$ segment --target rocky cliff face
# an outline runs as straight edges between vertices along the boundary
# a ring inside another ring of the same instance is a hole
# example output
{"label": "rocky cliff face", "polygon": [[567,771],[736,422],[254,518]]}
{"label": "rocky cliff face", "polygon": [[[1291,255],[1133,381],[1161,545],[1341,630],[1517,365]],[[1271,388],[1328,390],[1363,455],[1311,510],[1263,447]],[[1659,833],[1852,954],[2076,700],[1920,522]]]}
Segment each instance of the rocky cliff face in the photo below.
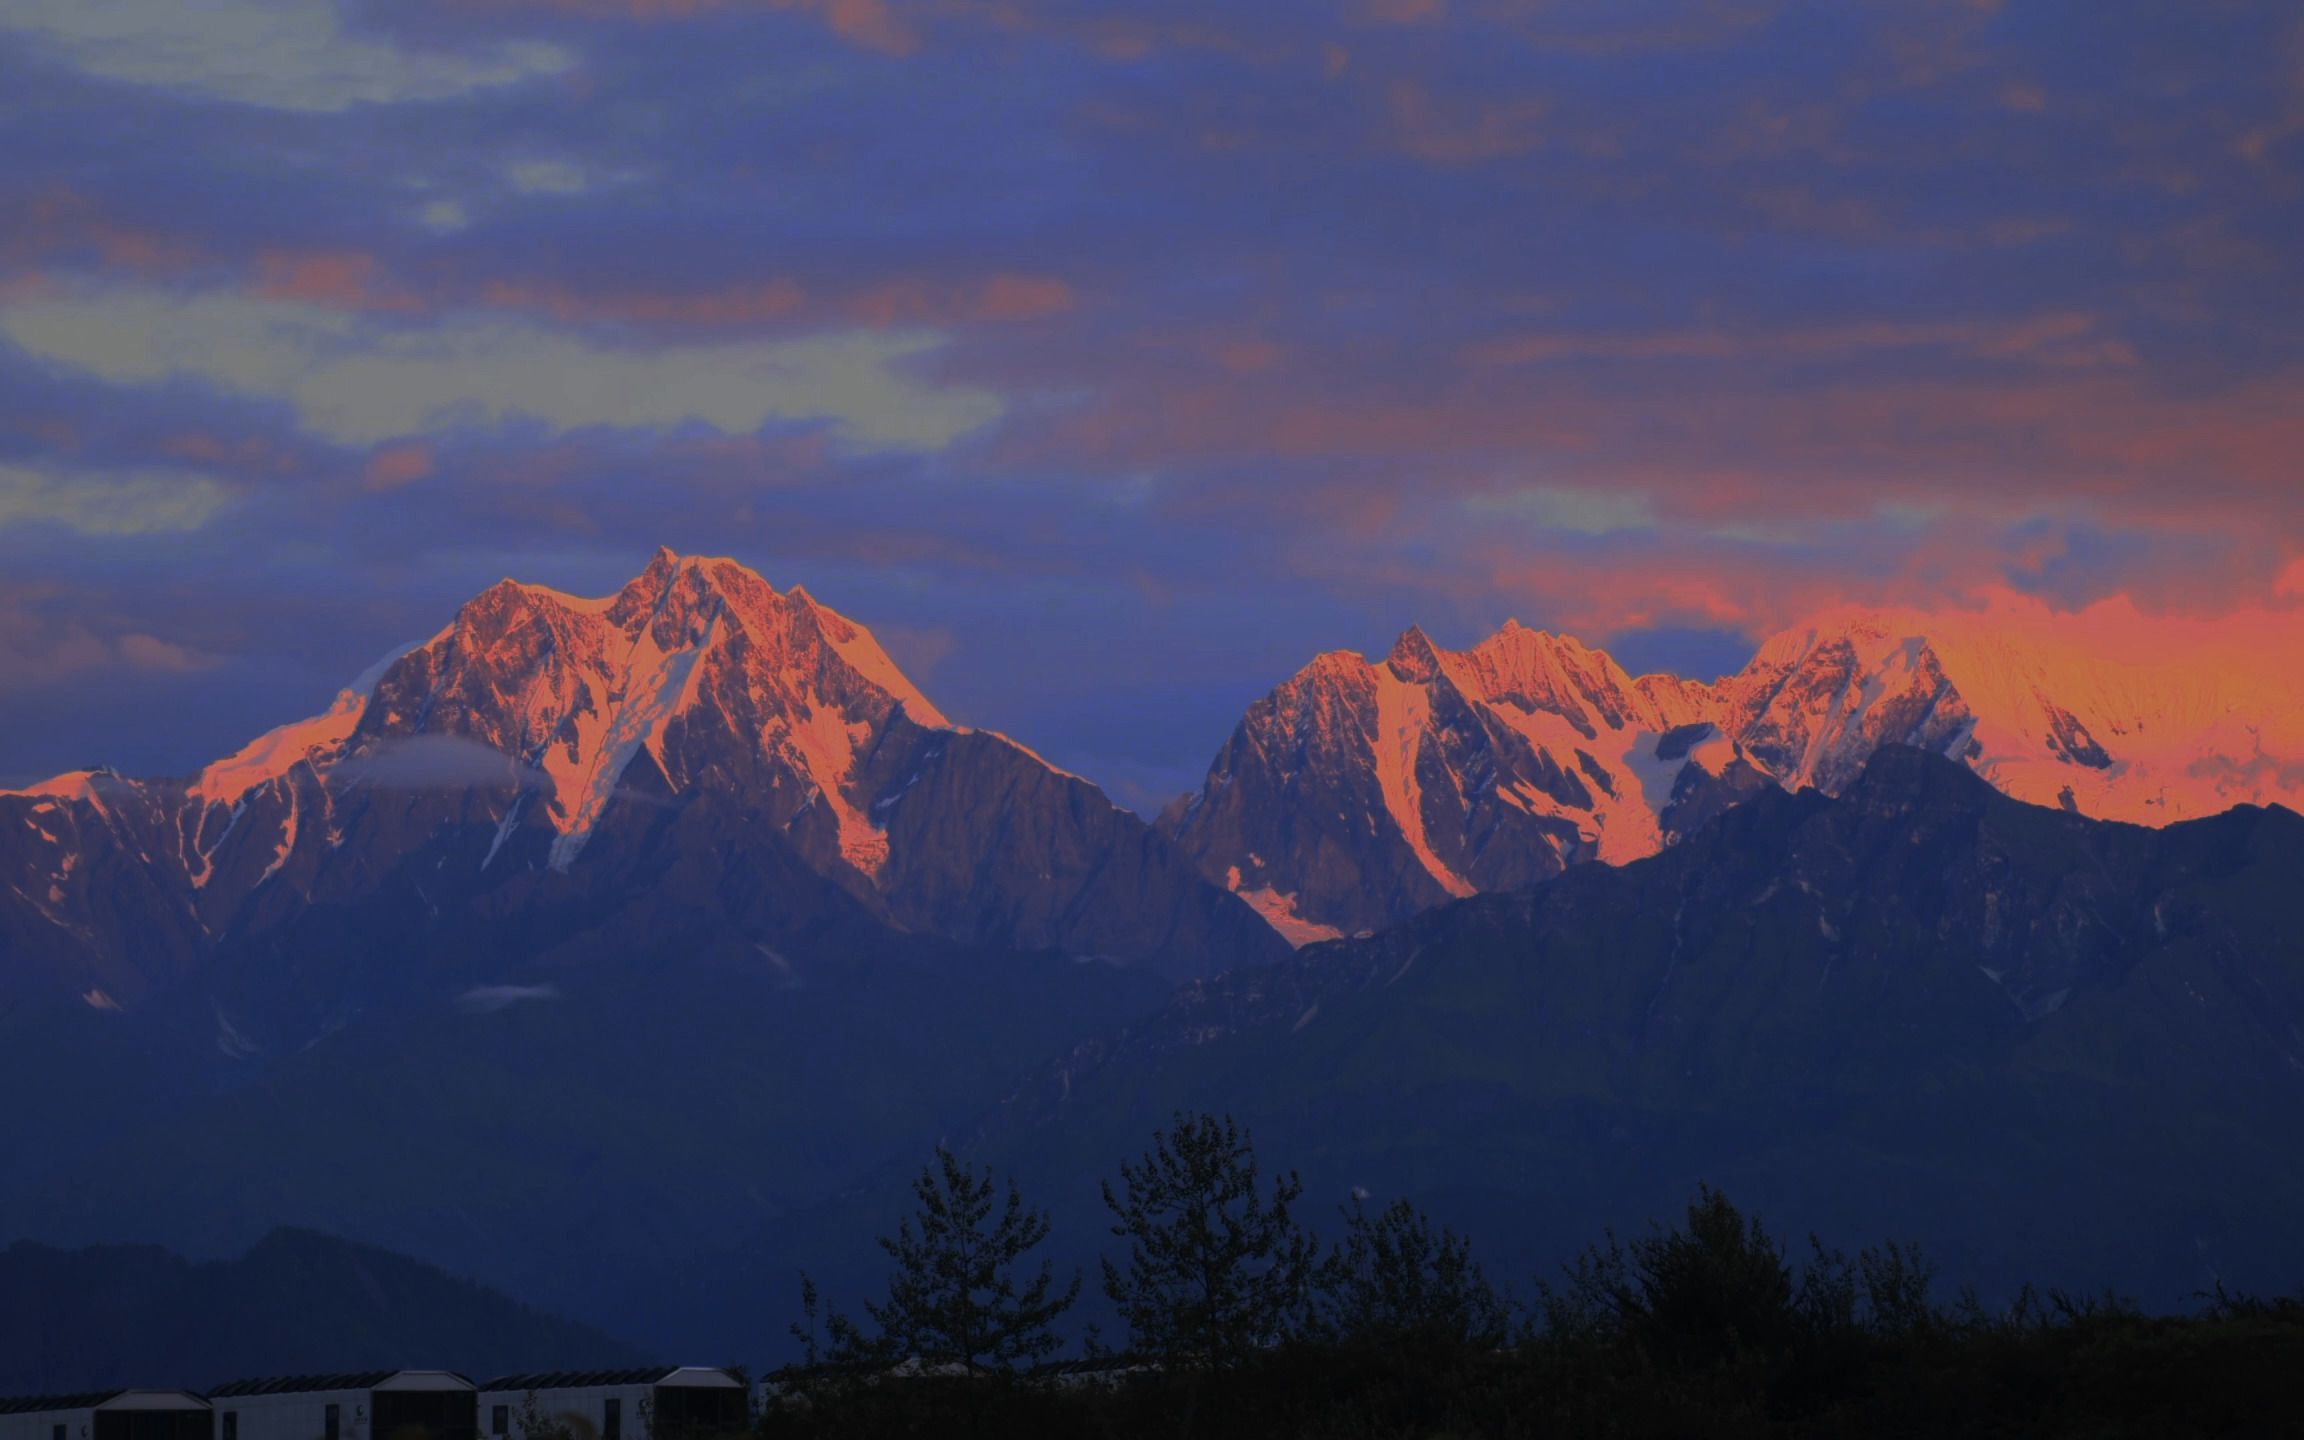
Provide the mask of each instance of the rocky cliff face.
{"label": "rocky cliff face", "polygon": [[73,774],[0,799],[0,932],[15,993],[74,996],[90,1007],[133,1006],[204,975],[260,990],[246,972],[287,965],[311,982],[322,935],[348,969],[415,962],[374,955],[379,936],[436,956],[484,929],[502,953],[548,953],[604,926],[644,947],[672,934],[780,949],[800,935],[885,926],[992,948],[1056,950],[1183,973],[1270,957],[1284,948],[1245,904],[1202,879],[1186,857],[1096,790],[1002,737],[953,725],[903,676],[865,629],[797,590],[780,593],[740,564],[664,553],[615,595],[591,600],[506,580],[465,605],[446,628],[347,689],[326,714],[276,730],[184,782]]}

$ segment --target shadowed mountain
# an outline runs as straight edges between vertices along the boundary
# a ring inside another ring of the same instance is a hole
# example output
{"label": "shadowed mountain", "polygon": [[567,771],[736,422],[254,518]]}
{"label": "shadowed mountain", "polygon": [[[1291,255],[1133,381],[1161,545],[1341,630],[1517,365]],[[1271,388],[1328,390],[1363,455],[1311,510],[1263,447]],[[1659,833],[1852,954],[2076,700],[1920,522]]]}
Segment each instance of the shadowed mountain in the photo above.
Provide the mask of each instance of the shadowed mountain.
{"label": "shadowed mountain", "polygon": [[153,1246],[109,1246],[64,1251],[21,1242],[0,1253],[0,1390],[14,1394],[52,1393],[120,1386],[207,1388],[237,1375],[337,1372],[422,1365],[482,1376],[534,1368],[591,1368],[635,1364],[646,1357],[594,1329],[529,1309],[493,1291],[390,1253],[304,1230],[273,1231],[237,1260],[193,1263]]}
{"label": "shadowed mountain", "polygon": [[1512,1262],[1548,1266],[1600,1227],[1671,1212],[1704,1179],[1791,1228],[1920,1238],[1961,1278],[2122,1285],[2167,1306],[2217,1277],[2279,1290],[2304,1273],[2304,1156],[2293,1143],[2304,1127],[2304,817],[2253,806],[2155,831],[2010,801],[1961,765],[1909,747],[1883,747],[1838,798],[1769,789],[1652,858],[1620,867],[1578,866],[1536,888],[1451,903],[1371,938],[1309,946],[1285,964],[1188,983],[1163,1015],[1081,1048],[1010,1104],[982,1148],[1065,1200],[1067,1219],[1088,1227],[1097,1212],[1079,1177],[1104,1171],[1179,1107],[1229,1111],[1252,1125],[1269,1160],[1303,1168],[1321,1208],[1354,1187],[1425,1200]]}

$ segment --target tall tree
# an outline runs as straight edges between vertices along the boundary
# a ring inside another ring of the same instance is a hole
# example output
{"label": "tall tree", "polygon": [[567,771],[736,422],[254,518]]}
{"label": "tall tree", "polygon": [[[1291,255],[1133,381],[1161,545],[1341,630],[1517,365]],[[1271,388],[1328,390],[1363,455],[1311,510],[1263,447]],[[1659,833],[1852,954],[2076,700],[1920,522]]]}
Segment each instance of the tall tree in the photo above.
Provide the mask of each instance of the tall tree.
{"label": "tall tree", "polygon": [[1104,1287],[1128,1325],[1135,1348],[1179,1366],[1223,1370],[1286,1335],[1303,1314],[1318,1249],[1289,1213],[1303,1187],[1294,1172],[1276,1178],[1266,1197],[1249,1137],[1228,1117],[1179,1115],[1136,1163],[1122,1163],[1120,1189],[1105,1181],[1102,1198],[1115,1217],[1112,1233],[1130,1242],[1126,1266],[1103,1260]]}
{"label": "tall tree", "polygon": [[[1003,1373],[1047,1357],[1062,1346],[1053,1325],[1076,1301],[1082,1280],[1077,1274],[1059,1289],[1051,1261],[1026,1274],[1025,1257],[1047,1239],[1050,1227],[1046,1212],[1027,1208],[1012,1180],[1002,1196],[989,1168],[979,1173],[941,1147],[913,1184],[917,1210],[879,1243],[896,1266],[885,1299],[863,1305],[870,1328],[832,1311],[826,1319],[831,1345],[822,1357],[842,1366],[915,1360],[927,1367],[958,1365],[970,1374]],[[818,1303],[813,1284],[804,1280],[804,1307],[810,1327],[794,1331],[808,1344],[812,1361],[819,1357],[814,1334]]]}
{"label": "tall tree", "polygon": [[1346,1232],[1317,1272],[1316,1285],[1322,1330],[1335,1339],[1354,1344],[1452,1350],[1491,1349],[1505,1343],[1510,1333],[1510,1308],[1472,1256],[1468,1239],[1451,1229],[1435,1228],[1424,1214],[1403,1198],[1372,1215],[1357,1201],[1345,1210]]}

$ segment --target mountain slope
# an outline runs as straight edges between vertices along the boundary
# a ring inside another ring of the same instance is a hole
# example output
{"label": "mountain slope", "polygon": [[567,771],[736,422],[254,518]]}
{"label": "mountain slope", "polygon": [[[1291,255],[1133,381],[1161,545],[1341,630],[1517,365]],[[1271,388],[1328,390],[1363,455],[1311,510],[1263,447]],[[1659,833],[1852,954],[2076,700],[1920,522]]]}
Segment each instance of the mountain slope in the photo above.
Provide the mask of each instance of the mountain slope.
{"label": "mountain slope", "polygon": [[114,1246],[65,1251],[19,1242],[0,1254],[0,1388],[15,1394],[58,1393],[127,1385],[203,1389],[244,1374],[317,1374],[425,1364],[482,1376],[510,1369],[610,1367],[644,1360],[632,1347],[587,1327],[536,1312],[494,1292],[389,1253],[307,1231],[280,1229],[234,1260],[190,1263],[154,1246]]}
{"label": "mountain slope", "polygon": [[881,1165],[908,1163],[1025,1082],[1051,1056],[1160,1005],[1167,987],[1144,968],[1080,963],[1060,955],[968,950],[915,936],[819,962],[748,948],[624,948],[612,933],[550,965],[490,971],[488,982],[373,1002],[306,1047],[230,1061],[206,1045],[206,1007],[85,1015],[63,1045],[27,1017],[0,1017],[0,1077],[48,1098],[6,1122],[13,1162],[0,1182],[0,1232],[64,1244],[152,1241],[193,1256],[235,1253],[278,1224],[313,1226],[425,1260],[622,1334],[654,1340],[634,1319],[644,1309],[689,1317],[699,1343],[722,1333],[727,1314],[689,1303],[712,1253],[787,1212],[822,1202]]}
{"label": "mountain slope", "polygon": [[1069,1176],[1106,1168],[1179,1105],[1229,1111],[1254,1124],[1270,1156],[1305,1169],[1314,1196],[1341,1198],[1349,1186],[1423,1198],[1517,1262],[1547,1266],[1599,1227],[1670,1210],[1704,1179],[1789,1226],[1922,1239],[1958,1278],[2128,1285],[2154,1304],[2173,1304],[2215,1277],[2277,1290],[2304,1273],[2304,1159],[2304,921],[2293,888],[2304,867],[2304,817],[2251,807],[2154,831],[2010,801],[1960,765],[1912,748],[1882,747],[1836,800],[1817,792],[1760,794],[1655,857],[1622,867],[1579,866],[1534,889],[1452,903],[1372,938],[1308,947],[1284,965],[1189,984],[1163,1016],[1081,1049],[1013,1103],[984,1148],[1094,1213]]}
{"label": "mountain slope", "polygon": [[2304,802],[2304,678],[2222,638],[2152,632],[2130,647],[2076,622],[2029,612],[1927,615],[1849,610],[1828,614],[1769,638],[1743,670],[1710,685],[1661,676],[1630,677],[1601,651],[1513,624],[1467,651],[1442,650],[1413,628],[1377,666],[1349,653],[1324,655],[1252,708],[1212,765],[1202,789],[1164,813],[1160,825],[1209,875],[1252,902],[1297,942],[1370,931],[1453,897],[1523,885],[1587,858],[1617,863],[1654,853],[1762,785],[1841,791],[1883,745],[1909,745],[1956,757],[2011,796],[2105,818],[2162,824],[2246,803]]}

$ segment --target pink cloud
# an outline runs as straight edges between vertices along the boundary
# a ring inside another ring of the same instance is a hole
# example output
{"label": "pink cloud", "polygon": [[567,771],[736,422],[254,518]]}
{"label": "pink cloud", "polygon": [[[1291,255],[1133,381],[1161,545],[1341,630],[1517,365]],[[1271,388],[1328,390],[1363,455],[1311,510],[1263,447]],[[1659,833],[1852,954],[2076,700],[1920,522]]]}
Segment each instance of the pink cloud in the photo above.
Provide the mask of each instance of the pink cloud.
{"label": "pink cloud", "polygon": [[200,248],[182,238],[110,217],[93,199],[67,188],[55,187],[26,198],[15,198],[0,204],[0,265],[21,275],[25,268],[42,263],[87,264],[148,277],[179,276],[208,262]]}
{"label": "pink cloud", "polygon": [[112,631],[105,615],[88,613],[82,597],[65,596],[55,585],[0,586],[0,693],[41,688],[76,676],[121,669],[177,673],[205,670],[221,663],[223,658],[187,644],[166,640],[139,630]]}
{"label": "pink cloud", "polygon": [[255,290],[261,295],[346,309],[363,310],[410,310],[422,303],[414,293],[389,281],[377,256],[361,251],[310,251],[265,250],[257,256]]}
{"label": "pink cloud", "polygon": [[396,489],[429,477],[436,472],[433,453],[429,443],[413,441],[381,447],[370,456],[364,471],[364,485],[371,490]]}

